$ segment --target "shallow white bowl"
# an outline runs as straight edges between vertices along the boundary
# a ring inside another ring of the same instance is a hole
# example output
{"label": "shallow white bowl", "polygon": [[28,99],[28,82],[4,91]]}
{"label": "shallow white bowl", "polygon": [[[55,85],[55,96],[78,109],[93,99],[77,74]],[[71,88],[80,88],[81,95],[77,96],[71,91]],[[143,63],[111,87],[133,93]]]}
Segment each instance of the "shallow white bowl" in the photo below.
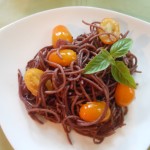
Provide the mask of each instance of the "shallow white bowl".
{"label": "shallow white bowl", "polygon": [[[143,150],[147,148],[150,143],[150,129],[149,131],[150,123],[150,81],[150,24],[135,18],[112,11],[98,8],[86,7],[65,7],[67,8],[62,8],[45,11],[25,18],[20,20],[5,27],[0,30],[0,71],[1,69],[0,78],[0,123],[9,141],[16,150],[29,150],[27,149],[46,150],[50,149],[59,150],[97,150],[101,149],[110,150]],[[139,85],[136,91],[136,98],[129,108],[129,112],[125,119],[125,123],[128,124],[115,132],[117,133],[105,139],[103,143],[99,145],[94,144],[91,138],[85,137],[73,132],[71,134],[73,145],[69,145],[65,134],[60,124],[56,124],[48,122],[44,125],[40,125],[32,120],[28,115],[23,104],[19,99],[18,92],[17,69],[20,68],[23,72],[27,62],[27,61],[35,55],[40,48],[51,44],[51,32],[53,27],[59,24],[63,24],[68,27],[74,37],[84,32],[89,32],[88,27],[82,23],[82,20],[89,22],[101,20],[107,17],[115,18],[119,22],[123,33],[127,30],[130,30],[129,37],[133,39],[134,43],[132,51],[138,58],[138,70],[142,70],[142,74],[135,75],[135,79],[139,84]]]}

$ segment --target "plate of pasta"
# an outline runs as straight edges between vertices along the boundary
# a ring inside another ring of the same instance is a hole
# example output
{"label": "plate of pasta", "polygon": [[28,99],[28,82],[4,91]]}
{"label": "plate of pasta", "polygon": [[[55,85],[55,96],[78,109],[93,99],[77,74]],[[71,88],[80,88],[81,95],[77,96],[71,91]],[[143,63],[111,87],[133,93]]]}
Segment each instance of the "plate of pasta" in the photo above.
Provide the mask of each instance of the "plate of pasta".
{"label": "plate of pasta", "polygon": [[[1,126],[14,149],[35,149],[39,150],[46,149],[56,149],[73,150],[94,149],[121,150],[119,149],[137,150],[145,149],[149,147],[150,132],[149,128],[150,124],[149,107],[150,103],[149,99],[150,81],[150,50],[150,24],[141,20],[116,12],[99,8],[87,7],[65,7],[41,12],[22,19],[5,27],[0,30],[0,53],[1,77],[0,82],[1,98],[0,103],[1,107],[0,112],[0,116]],[[141,141],[141,137],[145,138]]]}

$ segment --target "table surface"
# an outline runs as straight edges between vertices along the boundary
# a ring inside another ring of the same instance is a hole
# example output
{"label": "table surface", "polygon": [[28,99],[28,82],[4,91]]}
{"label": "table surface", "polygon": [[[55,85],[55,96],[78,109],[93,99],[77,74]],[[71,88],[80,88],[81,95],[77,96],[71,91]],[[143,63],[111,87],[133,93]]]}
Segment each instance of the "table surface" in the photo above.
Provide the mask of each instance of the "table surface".
{"label": "table surface", "polygon": [[[148,22],[150,22],[150,1],[148,0],[0,0],[0,28],[8,24],[31,14],[50,9],[55,8],[67,6],[90,6],[103,8],[112,10],[116,11],[144,20]],[[10,145],[3,132],[1,128],[0,129],[0,150],[13,150],[12,146]]]}

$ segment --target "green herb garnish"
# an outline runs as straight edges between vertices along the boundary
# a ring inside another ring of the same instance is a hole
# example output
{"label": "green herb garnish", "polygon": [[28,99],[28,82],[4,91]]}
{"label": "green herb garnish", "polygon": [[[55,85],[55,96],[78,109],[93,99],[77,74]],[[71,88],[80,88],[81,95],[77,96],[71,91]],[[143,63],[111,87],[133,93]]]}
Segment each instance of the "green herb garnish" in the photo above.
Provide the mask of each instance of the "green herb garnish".
{"label": "green herb garnish", "polygon": [[105,70],[107,67],[111,65],[111,72],[114,79],[118,82],[126,85],[133,88],[136,88],[136,84],[134,80],[134,79],[130,73],[129,69],[128,68],[123,62],[124,61],[116,61],[115,59],[123,56],[128,53],[128,52],[131,47],[133,42],[132,39],[128,38],[126,38],[124,39],[118,40],[118,41],[114,43],[111,47],[110,52],[104,49],[89,62],[84,69],[85,73],[84,71],[85,74],[90,74],[95,73],[99,71]]}

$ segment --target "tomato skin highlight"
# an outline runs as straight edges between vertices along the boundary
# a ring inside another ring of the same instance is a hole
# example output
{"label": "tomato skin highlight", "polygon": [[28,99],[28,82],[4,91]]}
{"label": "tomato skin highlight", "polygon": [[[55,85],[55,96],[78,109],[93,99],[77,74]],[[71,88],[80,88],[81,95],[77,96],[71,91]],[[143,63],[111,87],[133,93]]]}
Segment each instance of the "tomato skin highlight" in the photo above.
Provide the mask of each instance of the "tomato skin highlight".
{"label": "tomato skin highlight", "polygon": [[119,38],[120,34],[120,27],[118,22],[111,18],[106,18],[105,19],[104,18],[100,24],[100,27],[101,25],[102,29],[99,29],[99,33],[103,33],[102,34],[106,32],[106,33],[110,33],[115,35],[116,36],[110,35],[111,37],[110,39],[109,35],[103,34],[105,35],[100,35],[100,37],[101,41],[105,44],[112,44],[116,42]]}
{"label": "tomato skin highlight", "polygon": [[[85,121],[90,122],[94,121],[100,117],[100,115],[102,115],[104,111],[106,104],[104,101],[99,101],[101,102],[87,102],[87,103],[82,105],[80,109],[79,114],[80,118],[84,120]],[[106,113],[106,116],[104,118],[101,122],[105,122],[105,121],[109,120],[111,113],[110,109],[109,107]]]}
{"label": "tomato skin highlight", "polygon": [[73,38],[71,34],[68,29],[64,26],[63,25],[59,25],[55,27],[52,32],[52,44],[55,49],[57,46],[56,44],[58,40],[63,40],[67,41],[71,43],[73,40]]}
{"label": "tomato skin highlight", "polygon": [[61,56],[63,57],[61,58],[59,57],[56,51],[52,53],[48,56],[48,60],[52,62],[54,62],[58,64],[61,64],[59,65],[66,67],[64,66],[69,66],[70,65],[72,61],[76,60],[77,58],[76,52],[72,51],[74,50],[67,49],[63,49],[65,50],[61,50],[59,51]]}
{"label": "tomato skin highlight", "polygon": [[123,84],[118,83],[116,88],[115,95],[115,100],[117,104],[117,105],[122,106],[124,107],[129,105],[133,100],[135,97],[135,90],[134,89]]}

